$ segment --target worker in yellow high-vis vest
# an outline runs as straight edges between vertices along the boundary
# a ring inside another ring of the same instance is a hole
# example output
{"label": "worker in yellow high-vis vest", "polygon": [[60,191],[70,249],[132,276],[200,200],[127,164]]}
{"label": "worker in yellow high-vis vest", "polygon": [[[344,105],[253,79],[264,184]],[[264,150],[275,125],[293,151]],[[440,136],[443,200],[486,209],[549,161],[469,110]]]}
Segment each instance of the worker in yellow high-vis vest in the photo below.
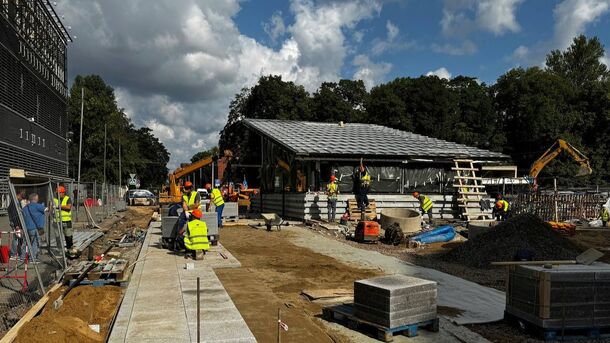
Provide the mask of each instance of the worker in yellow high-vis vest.
{"label": "worker in yellow high-vis vest", "polygon": [[194,210],[200,207],[201,198],[198,192],[194,188],[193,183],[187,180],[184,184],[183,189],[184,191],[182,197],[182,205],[184,213],[190,213]]}
{"label": "worker in yellow high-vis vest", "polygon": [[420,205],[420,209],[422,216],[427,215],[429,219],[429,222],[432,223],[433,218],[432,211],[433,207],[433,203],[432,200],[428,197],[419,193],[419,192],[416,191],[411,195],[419,201]]}
{"label": "worker in yellow high-vis vest", "polygon": [[59,227],[60,223],[64,233],[65,243],[66,252],[71,255],[76,253],[73,248],[73,238],[74,230],[73,232],[71,209],[72,211],[72,201],[66,193],[65,187],[59,186],[57,189],[57,193],[60,198],[53,198],[54,204],[54,221],[55,225]]}
{"label": "worker in yellow high-vis vest", "polygon": [[185,258],[189,258],[189,254],[192,254],[192,259],[197,259],[196,252],[201,250],[204,254],[210,248],[207,233],[207,226],[205,222],[200,220],[203,215],[202,211],[198,209],[192,210],[191,220],[187,223],[185,232],[184,233],[184,242],[186,250],[185,254]]}
{"label": "worker in yellow high-vis vest", "polygon": [[212,190],[210,184],[207,184],[206,187],[210,193],[210,198],[216,209],[218,224],[218,228],[222,227],[222,214],[224,207],[225,204],[224,199],[221,192],[218,187],[219,187],[219,183]]}

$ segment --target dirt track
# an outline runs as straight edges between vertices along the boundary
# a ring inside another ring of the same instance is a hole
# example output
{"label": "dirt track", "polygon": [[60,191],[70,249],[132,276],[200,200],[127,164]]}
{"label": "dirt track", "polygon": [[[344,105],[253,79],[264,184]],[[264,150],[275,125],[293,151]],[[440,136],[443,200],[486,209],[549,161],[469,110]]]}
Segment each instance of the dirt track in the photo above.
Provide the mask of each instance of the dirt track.
{"label": "dirt track", "polygon": [[379,271],[353,268],[324,255],[296,246],[288,241],[291,234],[287,231],[277,232],[268,232],[247,227],[226,227],[222,233],[222,244],[235,255],[242,265],[241,269],[218,269],[215,271],[258,341],[262,343],[276,342],[277,328],[277,316],[278,306],[282,309],[283,319],[289,326],[289,331],[283,333],[283,342],[350,342],[347,338],[336,332],[328,330],[315,317],[321,314],[321,306],[304,299],[300,294],[303,289],[352,288],[354,280],[367,278],[379,275]]}

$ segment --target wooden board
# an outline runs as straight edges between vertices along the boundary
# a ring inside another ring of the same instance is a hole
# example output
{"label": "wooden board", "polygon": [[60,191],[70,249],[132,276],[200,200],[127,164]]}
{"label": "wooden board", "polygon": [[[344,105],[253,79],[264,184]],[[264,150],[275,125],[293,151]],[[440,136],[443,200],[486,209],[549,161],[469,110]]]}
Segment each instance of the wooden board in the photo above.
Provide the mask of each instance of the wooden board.
{"label": "wooden board", "polygon": [[8,343],[13,342],[22,326],[29,322],[33,318],[41,311],[49,300],[49,295],[61,287],[61,284],[55,284],[52,288],[48,290],[42,298],[31,308],[21,318],[7,333],[0,341],[0,343]]}
{"label": "wooden board", "polygon": [[347,289],[338,288],[336,289],[330,289],[308,290],[302,290],[302,294],[306,296],[312,300],[332,298],[342,297],[349,296],[353,296],[353,290]]}

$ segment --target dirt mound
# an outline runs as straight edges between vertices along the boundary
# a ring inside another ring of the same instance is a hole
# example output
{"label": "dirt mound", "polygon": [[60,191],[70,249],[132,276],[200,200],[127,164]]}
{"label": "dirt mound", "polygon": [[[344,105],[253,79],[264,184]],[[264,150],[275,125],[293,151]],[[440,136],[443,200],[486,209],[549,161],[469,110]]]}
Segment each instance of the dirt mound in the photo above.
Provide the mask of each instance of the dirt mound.
{"label": "dirt mound", "polygon": [[533,253],[533,260],[558,260],[573,259],[579,254],[579,250],[571,241],[552,230],[548,224],[535,215],[523,214],[512,217],[473,239],[468,241],[457,248],[442,256],[443,260],[480,268],[488,267],[490,262],[497,261],[513,261],[517,253],[521,251],[529,251]]}
{"label": "dirt mound", "polygon": [[[113,286],[94,287],[90,286],[79,286],[72,290],[63,301],[63,305],[56,311],[53,307],[53,303],[66,288],[62,288],[50,295],[50,298],[43,311],[39,316],[35,317],[21,329],[15,342],[41,343],[68,342],[103,342],[108,332],[110,323],[115,313],[122,295],[122,288]],[[100,334],[89,328],[89,324],[100,324]]]}

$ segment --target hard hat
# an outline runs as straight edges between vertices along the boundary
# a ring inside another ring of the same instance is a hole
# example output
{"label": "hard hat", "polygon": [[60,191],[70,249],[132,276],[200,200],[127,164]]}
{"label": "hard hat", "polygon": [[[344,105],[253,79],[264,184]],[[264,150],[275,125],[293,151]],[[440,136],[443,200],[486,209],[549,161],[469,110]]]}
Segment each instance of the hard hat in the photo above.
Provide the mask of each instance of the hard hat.
{"label": "hard hat", "polygon": [[336,181],[336,176],[335,175],[331,175],[330,177],[330,181],[332,182]]}
{"label": "hard hat", "polygon": [[205,186],[205,188],[209,190],[210,188],[211,190],[211,184],[209,183],[208,182]]}
{"label": "hard hat", "polygon": [[193,186],[192,182],[188,181],[187,180],[184,184],[184,187],[187,188],[192,188]]}
{"label": "hard hat", "polygon": [[67,192],[65,191],[65,187],[61,186],[58,186],[57,191],[59,193],[65,194],[63,193]]}
{"label": "hard hat", "polygon": [[497,201],[496,203],[496,207],[499,209],[500,209],[504,206],[503,205],[501,201]]}
{"label": "hard hat", "polygon": [[200,219],[202,216],[203,215],[201,210],[200,209],[196,209],[192,211],[192,214],[195,218]]}
{"label": "hard hat", "polygon": [[413,197],[417,197],[415,198],[419,197],[420,193],[416,191],[412,193]]}

